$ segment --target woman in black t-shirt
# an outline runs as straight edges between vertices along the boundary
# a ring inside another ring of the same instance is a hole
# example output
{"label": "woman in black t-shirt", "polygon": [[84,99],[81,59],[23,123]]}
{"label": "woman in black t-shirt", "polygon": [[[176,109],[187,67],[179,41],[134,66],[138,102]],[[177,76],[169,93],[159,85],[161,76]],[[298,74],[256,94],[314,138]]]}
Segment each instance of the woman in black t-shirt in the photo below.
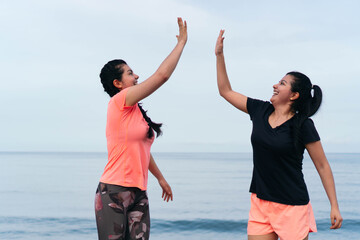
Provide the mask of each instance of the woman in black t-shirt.
{"label": "woman in black t-shirt", "polygon": [[220,95],[235,107],[250,115],[253,125],[251,140],[253,152],[254,169],[250,189],[251,195],[251,206],[248,225],[248,240],[258,240],[293,239],[308,239],[308,233],[317,229],[302,172],[302,163],[304,150],[307,150],[319,174],[331,205],[331,229],[341,228],[342,220],[336,195],[334,179],[331,169],[321,145],[320,138],[312,121],[309,117],[316,113],[321,104],[322,96],[321,89],[316,85],[312,85],[309,78],[300,72],[289,72],[278,83],[273,86],[274,92],[269,102],[252,99],[232,90],[227,74],[223,52],[224,30],[221,30],[216,43],[215,52],[217,63],[217,82]]}

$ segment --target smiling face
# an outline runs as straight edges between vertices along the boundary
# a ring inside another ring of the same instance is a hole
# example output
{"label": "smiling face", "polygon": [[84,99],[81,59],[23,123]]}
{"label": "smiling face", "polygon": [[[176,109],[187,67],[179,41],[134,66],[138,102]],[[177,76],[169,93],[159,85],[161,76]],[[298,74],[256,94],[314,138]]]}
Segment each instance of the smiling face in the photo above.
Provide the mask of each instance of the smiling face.
{"label": "smiling face", "polygon": [[274,104],[290,104],[291,106],[292,101],[296,99],[298,94],[291,91],[291,84],[294,78],[290,75],[285,75],[277,84],[273,85],[273,94],[270,100],[274,106]]}
{"label": "smiling face", "polygon": [[113,82],[114,86],[121,90],[126,88],[129,87],[133,86],[137,84],[137,79],[140,77],[134,73],[130,67],[126,64],[125,64],[121,67],[123,71],[123,73],[120,81],[117,79],[116,78]]}

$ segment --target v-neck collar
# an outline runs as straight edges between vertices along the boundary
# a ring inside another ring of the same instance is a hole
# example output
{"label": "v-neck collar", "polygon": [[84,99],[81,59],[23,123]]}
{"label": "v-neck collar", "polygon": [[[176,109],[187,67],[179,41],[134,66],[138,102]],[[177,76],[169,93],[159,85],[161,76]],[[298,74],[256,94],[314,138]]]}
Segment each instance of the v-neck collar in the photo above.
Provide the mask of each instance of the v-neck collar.
{"label": "v-neck collar", "polygon": [[274,128],[270,125],[269,120],[270,115],[274,112],[275,108],[271,105],[272,106],[268,109],[270,109],[267,113],[265,117],[265,120],[268,127],[270,129],[273,131],[275,131],[283,126],[287,125],[290,120],[292,120],[295,115],[290,118],[278,126],[277,126]]}

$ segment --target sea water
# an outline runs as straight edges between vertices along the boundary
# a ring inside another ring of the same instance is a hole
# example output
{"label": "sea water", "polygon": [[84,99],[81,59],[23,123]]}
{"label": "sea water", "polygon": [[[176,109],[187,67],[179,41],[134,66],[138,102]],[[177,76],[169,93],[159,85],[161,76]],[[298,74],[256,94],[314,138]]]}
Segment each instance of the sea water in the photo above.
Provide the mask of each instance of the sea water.
{"label": "sea water", "polygon": [[[48,240],[97,239],[94,209],[94,195],[99,179],[107,160],[107,153],[32,153],[2,152],[0,156],[0,178],[2,185],[0,192],[0,239]],[[151,217],[151,239],[158,240],[208,240],[247,239],[246,230],[250,200],[249,186],[252,172],[252,153],[153,153],[156,162],[172,188],[174,195],[174,202],[164,202],[161,198],[161,189],[154,177],[150,175],[148,189]],[[329,240],[342,239],[360,239],[360,154],[336,154],[332,153],[327,155],[334,174],[339,204],[344,221],[341,230],[330,230],[330,206],[318,174],[309,157],[305,154],[304,165],[304,173],[319,232],[310,234],[310,239],[325,239]]]}

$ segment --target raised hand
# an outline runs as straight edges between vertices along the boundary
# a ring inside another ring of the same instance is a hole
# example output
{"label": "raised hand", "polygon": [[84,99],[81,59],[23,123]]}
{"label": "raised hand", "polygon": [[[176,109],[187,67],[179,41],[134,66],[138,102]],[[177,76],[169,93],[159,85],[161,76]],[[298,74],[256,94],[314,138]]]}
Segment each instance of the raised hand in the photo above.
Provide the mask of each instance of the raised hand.
{"label": "raised hand", "polygon": [[221,54],[223,54],[223,43],[224,39],[223,35],[225,30],[220,30],[220,32],[216,42],[215,51],[215,55],[217,56]]}
{"label": "raised hand", "polygon": [[179,34],[180,35],[176,35],[177,39],[178,39],[178,43],[181,43],[186,44],[187,40],[187,25],[186,21],[183,21],[181,17],[178,17]]}
{"label": "raised hand", "polygon": [[126,106],[132,106],[148,96],[158,89],[161,86],[169,79],[176,67],[187,41],[187,25],[186,21],[183,22],[182,18],[178,18],[179,31],[179,35],[176,36],[178,41],[175,47],[172,51],[164,60],[160,65],[153,75],[152,75],[147,79],[141,83],[133,86],[129,89],[126,95]]}

